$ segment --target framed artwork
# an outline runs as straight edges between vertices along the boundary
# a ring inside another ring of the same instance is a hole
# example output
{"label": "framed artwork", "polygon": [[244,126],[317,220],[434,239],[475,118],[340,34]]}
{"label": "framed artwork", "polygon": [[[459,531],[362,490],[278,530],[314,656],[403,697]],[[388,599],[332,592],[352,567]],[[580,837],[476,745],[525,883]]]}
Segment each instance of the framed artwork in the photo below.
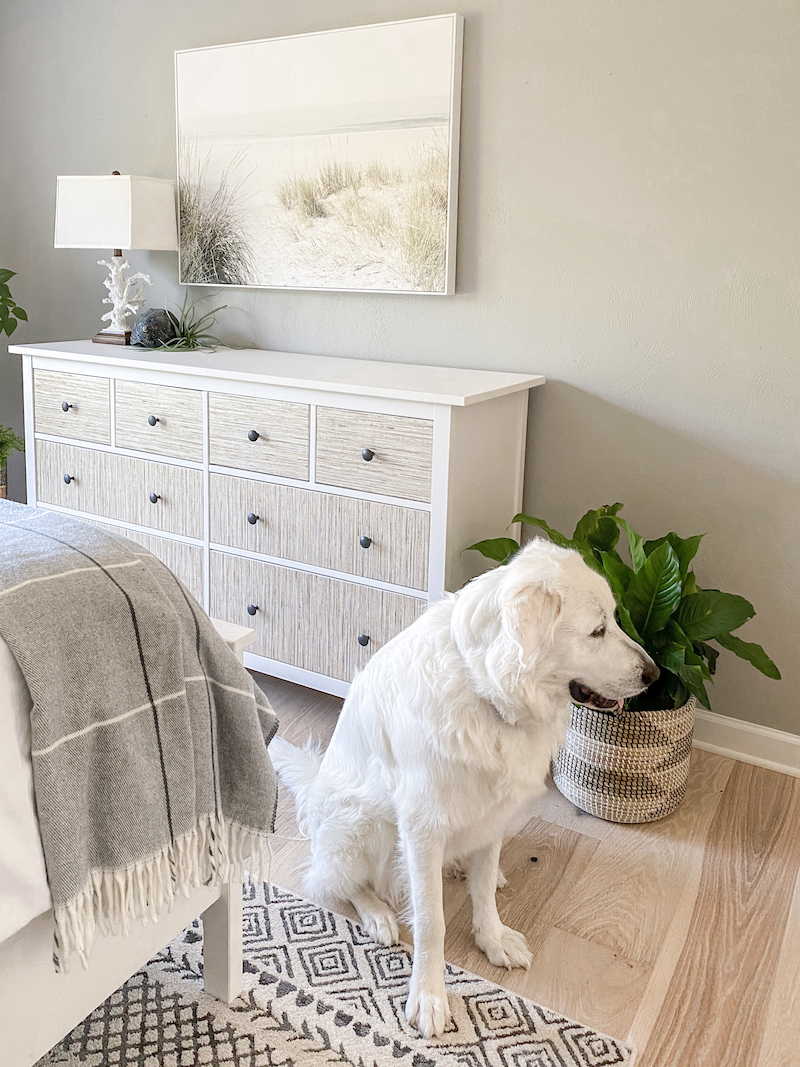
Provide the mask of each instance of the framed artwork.
{"label": "framed artwork", "polygon": [[175,52],[181,283],[202,285],[442,294],[454,293],[461,66],[463,18],[455,14]]}

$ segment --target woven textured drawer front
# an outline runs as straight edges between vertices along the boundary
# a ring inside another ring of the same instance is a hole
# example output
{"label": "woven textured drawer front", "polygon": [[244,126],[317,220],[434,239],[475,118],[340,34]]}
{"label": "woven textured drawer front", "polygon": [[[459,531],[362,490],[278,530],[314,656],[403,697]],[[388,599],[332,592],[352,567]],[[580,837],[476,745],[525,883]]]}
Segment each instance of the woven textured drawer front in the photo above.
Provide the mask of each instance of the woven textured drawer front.
{"label": "woven textured drawer front", "polygon": [[[256,628],[257,637],[251,651],[258,655],[349,682],[357,670],[362,669],[374,652],[417,618],[426,607],[426,601],[416,598],[219,552],[211,552],[211,616]],[[365,646],[359,643],[359,634],[370,639]],[[257,607],[255,615],[247,613],[248,604]]]}
{"label": "woven textured drawer front", "polygon": [[106,444],[110,443],[109,379],[67,373],[38,370],[34,372],[34,394],[35,428],[36,432]]}
{"label": "woven textured drawer front", "polygon": [[432,422],[428,420],[322,407],[317,411],[317,443],[316,482],[377,494],[427,502],[431,499]]}
{"label": "woven textured drawer front", "polygon": [[116,445],[123,447],[198,462],[203,461],[203,434],[202,397],[200,391],[117,380],[115,403]]}
{"label": "woven textured drawer front", "polygon": [[141,545],[163,562],[183,583],[194,597],[202,604],[204,596],[204,552],[201,546],[111,525],[93,520],[93,524],[110,533],[125,537]]}
{"label": "woven textured drawer front", "polygon": [[430,515],[425,511],[212,473],[210,486],[211,540],[215,543],[425,591],[427,587]]}
{"label": "woven textured drawer front", "polygon": [[209,459],[212,464],[307,481],[309,477],[309,440],[310,410],[308,405],[251,397],[210,393],[209,398]]}
{"label": "woven textured drawer front", "polygon": [[[41,440],[37,444],[37,496],[41,501],[79,510],[102,517],[113,518],[198,539],[203,537],[203,477],[201,471]],[[153,504],[151,494],[157,498]]]}

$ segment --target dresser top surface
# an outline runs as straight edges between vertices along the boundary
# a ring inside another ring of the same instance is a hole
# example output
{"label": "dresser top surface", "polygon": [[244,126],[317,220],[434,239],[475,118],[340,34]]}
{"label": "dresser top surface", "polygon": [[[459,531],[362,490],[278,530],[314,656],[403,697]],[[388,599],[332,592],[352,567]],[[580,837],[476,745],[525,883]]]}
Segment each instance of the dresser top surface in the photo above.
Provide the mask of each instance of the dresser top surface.
{"label": "dresser top surface", "polygon": [[192,351],[156,350],[97,343],[88,340],[9,346],[9,353],[67,360],[110,368],[119,367],[187,373],[212,379],[258,383],[458,406],[465,406],[541,385],[546,380],[540,375],[524,375],[498,371],[462,369],[250,349],[217,349],[213,351]]}

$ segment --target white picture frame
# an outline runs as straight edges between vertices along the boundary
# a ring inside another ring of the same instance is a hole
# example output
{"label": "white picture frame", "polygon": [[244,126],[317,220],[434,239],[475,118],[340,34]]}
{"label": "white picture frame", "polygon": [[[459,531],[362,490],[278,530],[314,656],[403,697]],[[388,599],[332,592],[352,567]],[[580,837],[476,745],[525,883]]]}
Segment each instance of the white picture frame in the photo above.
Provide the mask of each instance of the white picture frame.
{"label": "white picture frame", "polygon": [[443,15],[175,52],[179,209],[180,283],[194,285],[447,295],[455,293],[456,234],[463,16]]}

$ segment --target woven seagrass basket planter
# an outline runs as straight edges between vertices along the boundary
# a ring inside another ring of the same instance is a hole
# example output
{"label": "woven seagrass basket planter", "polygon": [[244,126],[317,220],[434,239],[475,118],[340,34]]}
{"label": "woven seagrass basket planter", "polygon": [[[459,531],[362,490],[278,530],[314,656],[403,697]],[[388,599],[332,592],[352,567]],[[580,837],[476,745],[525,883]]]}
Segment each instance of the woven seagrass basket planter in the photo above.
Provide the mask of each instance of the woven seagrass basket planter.
{"label": "woven seagrass basket planter", "polygon": [[561,793],[582,810],[607,820],[620,823],[640,823],[658,820],[673,812],[683,800],[688,779],[696,701],[693,696],[686,704],[677,709],[612,714],[574,705],[565,743],[552,767],[554,781]]}

